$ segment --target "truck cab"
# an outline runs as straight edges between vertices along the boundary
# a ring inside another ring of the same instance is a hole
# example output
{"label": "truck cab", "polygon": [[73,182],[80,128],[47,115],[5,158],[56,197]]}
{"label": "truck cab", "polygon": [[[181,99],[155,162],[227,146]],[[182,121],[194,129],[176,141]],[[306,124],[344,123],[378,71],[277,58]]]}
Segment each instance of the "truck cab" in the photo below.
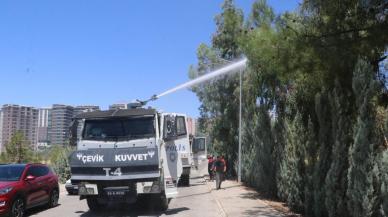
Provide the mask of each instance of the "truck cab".
{"label": "truck cab", "polygon": [[192,139],[191,143],[193,160],[193,166],[198,172],[199,170],[199,174],[207,174],[207,150],[206,137],[195,137],[195,135]]}
{"label": "truck cab", "polygon": [[167,209],[169,199],[177,196],[178,183],[189,179],[191,162],[190,157],[189,139],[187,132],[186,115],[171,113],[161,113],[151,108],[147,109],[141,108],[90,112],[81,114],[74,119],[74,123],[71,130],[72,142],[78,148],[70,155],[71,182],[79,187],[79,194],[81,199],[87,199],[88,205],[92,211],[103,208],[109,203],[119,202],[134,203],[140,195],[146,195],[158,199],[161,209]]}

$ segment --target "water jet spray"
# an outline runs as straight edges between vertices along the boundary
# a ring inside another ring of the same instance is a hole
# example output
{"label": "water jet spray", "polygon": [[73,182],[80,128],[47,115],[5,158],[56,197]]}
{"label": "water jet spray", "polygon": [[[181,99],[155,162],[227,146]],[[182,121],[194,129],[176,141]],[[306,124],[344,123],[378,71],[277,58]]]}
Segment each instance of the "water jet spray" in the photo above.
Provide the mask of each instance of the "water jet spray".
{"label": "water jet spray", "polygon": [[138,100],[136,101],[142,105],[140,106],[145,106],[148,102],[157,100],[159,98],[177,91],[181,89],[191,87],[219,76],[235,72],[242,69],[246,67],[247,62],[247,58],[243,58],[243,59],[227,65],[221,68],[201,76],[182,84],[168,90],[157,95],[158,94],[156,94],[152,96],[147,100],[141,101],[142,100]]}

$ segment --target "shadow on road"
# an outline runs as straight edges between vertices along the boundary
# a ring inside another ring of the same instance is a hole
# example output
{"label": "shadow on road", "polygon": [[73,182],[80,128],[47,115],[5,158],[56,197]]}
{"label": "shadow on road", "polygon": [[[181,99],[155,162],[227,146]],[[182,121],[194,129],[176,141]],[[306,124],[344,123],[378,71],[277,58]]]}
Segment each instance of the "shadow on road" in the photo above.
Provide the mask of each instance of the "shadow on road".
{"label": "shadow on road", "polygon": [[[25,214],[25,217],[34,216],[38,216],[39,214],[40,213],[49,209],[50,209],[52,208],[48,208],[44,206],[41,206],[37,207],[27,210]],[[61,204],[58,204],[58,205],[53,208],[61,206]]]}
{"label": "shadow on road", "polygon": [[169,209],[165,212],[157,211],[150,209],[144,209],[143,207],[135,206],[133,207],[128,207],[124,208],[120,207],[110,207],[107,209],[101,212],[97,212],[87,211],[89,212],[77,211],[74,213],[79,214],[80,214],[80,217],[129,217],[148,216],[161,216],[162,214],[169,215],[175,215],[183,211],[189,210],[189,208],[185,207]]}
{"label": "shadow on road", "polygon": [[196,196],[200,196],[205,195],[211,193],[209,192],[202,192],[204,193],[199,193],[193,194],[182,196],[178,196],[177,199],[182,198],[192,197]]}
{"label": "shadow on road", "polygon": [[273,210],[268,210],[267,207],[256,207],[255,209],[249,210],[245,210],[244,213],[245,215],[250,216],[254,216],[271,217],[279,217],[279,214],[274,214]]}

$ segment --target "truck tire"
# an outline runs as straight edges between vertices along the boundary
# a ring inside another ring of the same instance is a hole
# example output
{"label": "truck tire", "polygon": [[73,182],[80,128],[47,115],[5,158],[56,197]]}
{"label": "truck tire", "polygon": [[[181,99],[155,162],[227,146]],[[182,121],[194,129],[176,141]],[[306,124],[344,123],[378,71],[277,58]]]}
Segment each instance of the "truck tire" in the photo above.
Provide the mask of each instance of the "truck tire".
{"label": "truck tire", "polygon": [[167,199],[164,193],[161,193],[160,196],[160,207],[159,207],[161,211],[166,211],[168,208],[169,203],[169,199]]}
{"label": "truck tire", "polygon": [[87,198],[87,204],[90,210],[90,211],[95,212],[95,211],[99,211],[103,210],[106,206],[106,204],[99,203],[97,198],[92,197],[88,197],[90,198]]}
{"label": "truck tire", "polygon": [[190,186],[190,179],[189,175],[181,175],[181,177],[179,181],[179,185],[181,186],[188,187]]}

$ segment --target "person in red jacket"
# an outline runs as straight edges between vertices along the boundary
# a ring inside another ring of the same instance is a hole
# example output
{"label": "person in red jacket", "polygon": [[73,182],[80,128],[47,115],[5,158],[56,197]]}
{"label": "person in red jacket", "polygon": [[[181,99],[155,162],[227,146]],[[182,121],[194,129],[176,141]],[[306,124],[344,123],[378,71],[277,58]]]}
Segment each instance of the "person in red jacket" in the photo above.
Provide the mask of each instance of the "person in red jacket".
{"label": "person in red jacket", "polygon": [[216,188],[218,191],[221,187],[221,184],[224,178],[225,177],[223,177],[226,170],[226,168],[224,162],[226,162],[222,160],[221,156],[217,156],[217,160],[214,163],[214,169],[216,173]]}
{"label": "person in red jacket", "polygon": [[213,168],[214,160],[212,155],[208,156],[208,168],[209,178],[211,182],[214,178],[213,173],[214,175],[213,171]]}

